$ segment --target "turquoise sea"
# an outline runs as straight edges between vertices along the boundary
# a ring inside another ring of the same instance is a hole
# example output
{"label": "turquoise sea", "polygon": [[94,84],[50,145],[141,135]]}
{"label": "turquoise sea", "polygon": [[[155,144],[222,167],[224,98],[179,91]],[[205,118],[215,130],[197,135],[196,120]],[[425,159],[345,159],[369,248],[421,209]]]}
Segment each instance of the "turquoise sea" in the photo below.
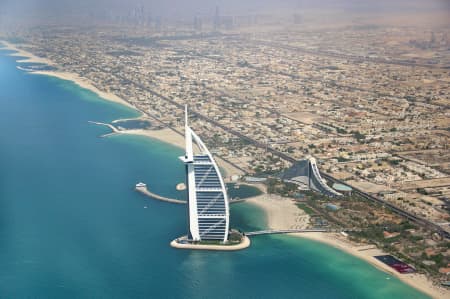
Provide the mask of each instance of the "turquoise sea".
{"label": "turquoise sea", "polygon": [[[98,136],[108,132],[107,128],[90,124],[89,120],[105,122],[137,115],[135,111],[101,100],[94,94],[78,87],[70,82],[44,76],[28,74],[16,68],[16,58],[9,57],[4,50],[0,55],[0,298],[396,298],[428,298],[407,285],[362,261],[331,247],[311,241],[287,236],[264,236],[254,237],[251,248],[237,252],[208,252],[175,250],[168,245],[171,240],[185,233],[185,207],[148,199],[132,190],[136,182],[145,180],[154,192],[169,196],[176,196],[175,185],[184,179],[183,164],[177,159],[182,150],[161,142],[137,136],[114,136],[102,139]],[[264,213],[254,207],[244,203],[232,206],[232,226],[248,231],[265,227]]]}

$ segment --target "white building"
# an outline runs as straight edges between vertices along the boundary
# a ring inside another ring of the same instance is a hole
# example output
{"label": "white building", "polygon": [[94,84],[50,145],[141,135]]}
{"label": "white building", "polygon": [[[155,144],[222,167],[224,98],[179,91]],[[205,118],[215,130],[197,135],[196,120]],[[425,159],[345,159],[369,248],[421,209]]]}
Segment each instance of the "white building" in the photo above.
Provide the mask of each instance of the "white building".
{"label": "white building", "polygon": [[[229,206],[228,199],[224,182],[218,167],[211,154],[202,141],[188,125],[188,115],[186,106],[185,117],[185,129],[186,155],[179,158],[186,164],[188,199],[188,239],[192,241],[211,240],[220,240],[224,242],[228,241],[229,221]],[[194,154],[193,140],[197,146],[199,152]]]}

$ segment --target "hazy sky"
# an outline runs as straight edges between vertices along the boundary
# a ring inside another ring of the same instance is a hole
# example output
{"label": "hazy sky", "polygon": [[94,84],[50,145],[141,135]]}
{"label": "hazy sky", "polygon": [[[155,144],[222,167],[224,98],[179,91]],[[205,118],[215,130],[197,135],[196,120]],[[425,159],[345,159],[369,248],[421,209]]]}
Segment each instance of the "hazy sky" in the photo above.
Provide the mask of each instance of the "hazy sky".
{"label": "hazy sky", "polygon": [[110,14],[117,15],[129,13],[133,8],[143,6],[145,13],[153,16],[176,17],[188,17],[196,15],[213,15],[217,5],[220,9],[220,13],[224,15],[242,15],[259,13],[304,11],[309,9],[350,11],[371,12],[407,11],[437,9],[450,11],[450,0],[0,0],[0,16],[15,16],[19,17],[30,16],[69,16]]}

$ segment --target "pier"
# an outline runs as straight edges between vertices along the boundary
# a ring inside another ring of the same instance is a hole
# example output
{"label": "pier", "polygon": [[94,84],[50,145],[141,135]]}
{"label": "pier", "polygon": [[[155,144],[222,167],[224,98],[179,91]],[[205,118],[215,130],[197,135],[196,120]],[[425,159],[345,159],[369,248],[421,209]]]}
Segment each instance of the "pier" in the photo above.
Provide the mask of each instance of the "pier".
{"label": "pier", "polygon": [[[146,185],[142,186],[137,186],[135,187],[136,191],[137,191],[149,197],[159,200],[172,203],[179,204],[186,204],[187,202],[188,201],[165,197],[152,192],[148,189]],[[248,199],[246,198],[242,199],[236,199],[234,200],[230,199],[229,202],[231,204],[243,202]]]}
{"label": "pier", "polygon": [[119,133],[120,133],[120,130],[119,130],[114,126],[110,124],[106,123],[92,121],[88,121],[89,123],[98,125],[105,126],[109,128],[113,131],[112,133],[108,133],[101,136],[101,137],[105,137]]}
{"label": "pier", "polygon": [[136,186],[136,190],[139,192],[152,198],[167,202],[178,204],[186,204],[186,201],[182,200],[174,199],[162,196],[159,195],[154,193],[149,190],[148,190],[147,186]]}

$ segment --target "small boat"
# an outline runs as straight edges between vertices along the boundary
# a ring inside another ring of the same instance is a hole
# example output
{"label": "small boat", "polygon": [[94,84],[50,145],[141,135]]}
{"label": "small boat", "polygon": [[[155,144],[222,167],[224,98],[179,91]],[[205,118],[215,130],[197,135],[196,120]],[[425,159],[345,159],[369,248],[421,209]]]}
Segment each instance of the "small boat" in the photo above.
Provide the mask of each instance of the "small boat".
{"label": "small boat", "polygon": [[146,187],[146,184],[142,182],[140,182],[136,184],[136,188],[141,188]]}

